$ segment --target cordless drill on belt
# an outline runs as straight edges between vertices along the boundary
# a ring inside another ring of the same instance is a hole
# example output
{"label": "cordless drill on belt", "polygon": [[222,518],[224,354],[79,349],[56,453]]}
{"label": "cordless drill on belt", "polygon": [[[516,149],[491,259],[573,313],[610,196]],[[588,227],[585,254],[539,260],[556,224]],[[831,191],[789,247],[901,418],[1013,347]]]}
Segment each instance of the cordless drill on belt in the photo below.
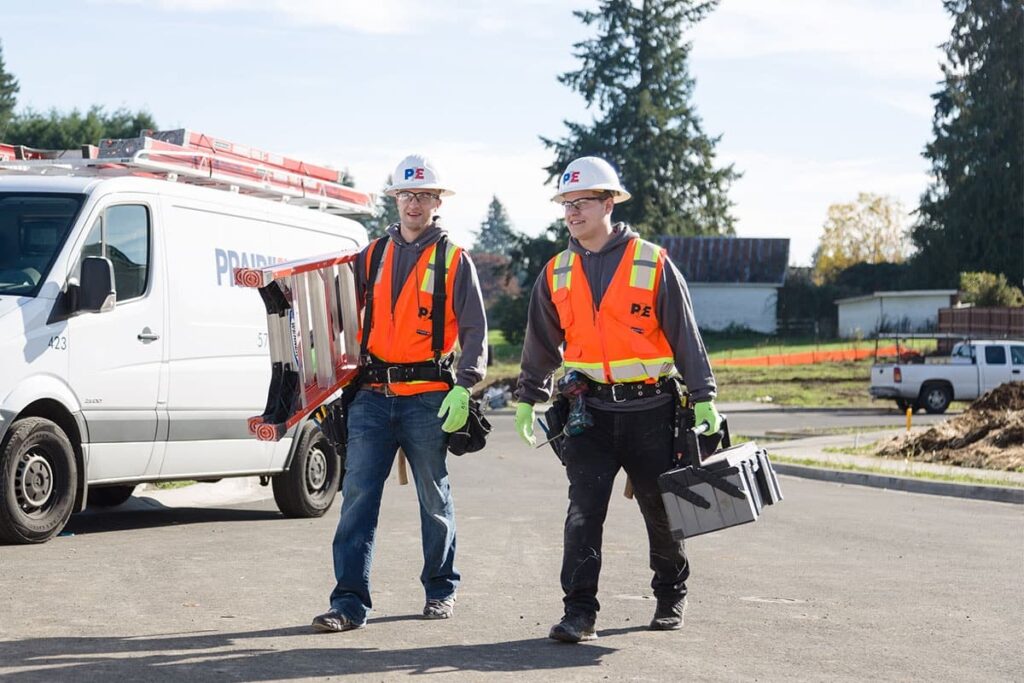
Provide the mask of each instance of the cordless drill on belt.
{"label": "cordless drill on belt", "polygon": [[585,395],[589,389],[588,384],[583,374],[575,370],[571,370],[558,380],[557,389],[560,394],[570,401],[571,405],[564,432],[567,436],[577,436],[581,434],[589,427],[593,426],[593,416],[586,410]]}

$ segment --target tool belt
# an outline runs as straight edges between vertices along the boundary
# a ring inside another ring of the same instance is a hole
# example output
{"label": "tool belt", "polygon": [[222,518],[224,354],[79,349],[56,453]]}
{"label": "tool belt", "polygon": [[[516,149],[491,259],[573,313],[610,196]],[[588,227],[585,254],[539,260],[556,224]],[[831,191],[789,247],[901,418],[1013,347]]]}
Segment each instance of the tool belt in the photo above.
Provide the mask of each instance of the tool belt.
{"label": "tool belt", "polygon": [[601,383],[586,377],[588,388],[587,397],[607,402],[618,403],[644,398],[651,398],[667,394],[676,391],[676,378],[670,376],[661,378],[653,383],[645,382]]}
{"label": "tool belt", "polygon": [[372,356],[368,356],[360,368],[359,383],[364,384],[390,384],[402,382],[421,381],[437,381],[444,382],[451,386],[455,384],[455,376],[452,368],[455,355],[451,354],[436,362],[432,360],[415,363],[389,363]]}

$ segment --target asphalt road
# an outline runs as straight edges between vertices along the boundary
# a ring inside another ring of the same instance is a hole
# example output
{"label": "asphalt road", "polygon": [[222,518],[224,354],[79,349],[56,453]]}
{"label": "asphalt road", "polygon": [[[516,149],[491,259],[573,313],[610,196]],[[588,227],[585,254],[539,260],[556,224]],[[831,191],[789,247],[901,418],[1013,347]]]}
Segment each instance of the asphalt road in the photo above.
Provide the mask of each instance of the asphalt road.
{"label": "asphalt road", "polygon": [[[906,428],[906,416],[895,409],[890,402],[879,402],[877,407],[838,409],[793,408],[751,403],[721,404],[721,411],[728,415],[731,432],[749,436],[813,433],[817,430],[880,427]],[[912,416],[912,426],[925,426],[940,422],[960,412],[955,409],[941,415],[931,415],[922,411]]]}
{"label": "asphalt road", "polygon": [[446,622],[421,621],[419,518],[413,489],[388,482],[373,577],[375,610],[366,629],[342,634],[313,634],[307,624],[326,606],[332,578],[329,548],[338,507],[316,520],[283,520],[268,499],[222,507],[150,508],[137,502],[121,510],[75,516],[66,535],[41,546],[0,546],[0,677],[5,681],[187,680],[258,681],[350,676],[376,680],[439,672],[466,679],[583,680],[1020,680],[1024,601],[1020,588],[1024,559],[1024,519],[1020,506],[901,493],[783,477],[785,500],[755,523],[694,539],[687,544],[693,567],[690,606],[683,631],[656,634],[645,630],[653,610],[642,521],[634,503],[615,493],[606,526],[598,641],[572,647],[546,640],[547,629],[561,614],[558,581],[566,484],[561,468],[549,450],[528,451],[513,440],[510,414],[497,414],[495,437],[486,452],[450,459],[459,526],[459,566],[464,578],[454,619]]}

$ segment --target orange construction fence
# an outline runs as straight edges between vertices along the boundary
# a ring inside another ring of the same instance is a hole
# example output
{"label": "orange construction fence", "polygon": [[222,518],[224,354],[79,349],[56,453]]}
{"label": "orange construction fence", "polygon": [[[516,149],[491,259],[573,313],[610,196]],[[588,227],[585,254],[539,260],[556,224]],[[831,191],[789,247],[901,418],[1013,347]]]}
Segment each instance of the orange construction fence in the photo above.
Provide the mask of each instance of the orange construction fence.
{"label": "orange construction fence", "polygon": [[[849,349],[822,350],[782,354],[775,354],[752,357],[717,359],[712,361],[713,365],[722,366],[760,366],[812,364],[827,362],[854,361],[874,356],[876,352],[874,348],[853,348]],[[901,351],[895,345],[877,349],[878,356],[894,356]],[[903,348],[904,354],[908,351]]]}

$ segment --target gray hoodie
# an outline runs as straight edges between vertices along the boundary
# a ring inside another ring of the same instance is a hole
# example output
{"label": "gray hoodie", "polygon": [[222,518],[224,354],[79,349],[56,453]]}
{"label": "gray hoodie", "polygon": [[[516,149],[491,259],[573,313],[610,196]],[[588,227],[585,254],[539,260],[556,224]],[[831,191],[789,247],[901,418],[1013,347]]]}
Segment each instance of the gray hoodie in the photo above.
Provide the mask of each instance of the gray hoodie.
{"label": "gray hoodie", "polygon": [[[452,304],[457,323],[460,352],[457,364],[456,383],[470,390],[474,385],[483,379],[486,373],[488,328],[482,295],[475,267],[468,253],[463,249],[456,274]],[[410,243],[403,238],[398,224],[389,225],[387,232],[394,250],[392,276],[392,311],[395,306],[403,285],[412,272],[423,251],[438,241],[443,234],[447,234],[439,220],[435,220],[434,224],[426,229],[416,242]],[[367,247],[359,255],[356,262],[357,291],[362,292],[366,284],[366,260],[369,251]]]}
{"label": "gray hoodie", "polygon": [[[658,322],[672,349],[676,368],[680,372],[693,401],[711,400],[716,396],[716,384],[704,345],[695,321],[687,284],[670,259],[666,259],[658,287],[655,310]],[[562,347],[565,339],[551,295],[545,269],[538,278],[532,291],[517,394],[518,399],[529,403],[543,403],[550,399],[553,388],[553,374],[562,365]],[[610,239],[599,252],[589,252],[574,238],[570,238],[568,248],[580,258],[595,304],[598,308],[624,254],[626,243],[638,235],[623,223],[616,223]],[[588,403],[605,410],[626,411],[646,409],[671,400],[667,395],[615,403],[588,399]]]}

